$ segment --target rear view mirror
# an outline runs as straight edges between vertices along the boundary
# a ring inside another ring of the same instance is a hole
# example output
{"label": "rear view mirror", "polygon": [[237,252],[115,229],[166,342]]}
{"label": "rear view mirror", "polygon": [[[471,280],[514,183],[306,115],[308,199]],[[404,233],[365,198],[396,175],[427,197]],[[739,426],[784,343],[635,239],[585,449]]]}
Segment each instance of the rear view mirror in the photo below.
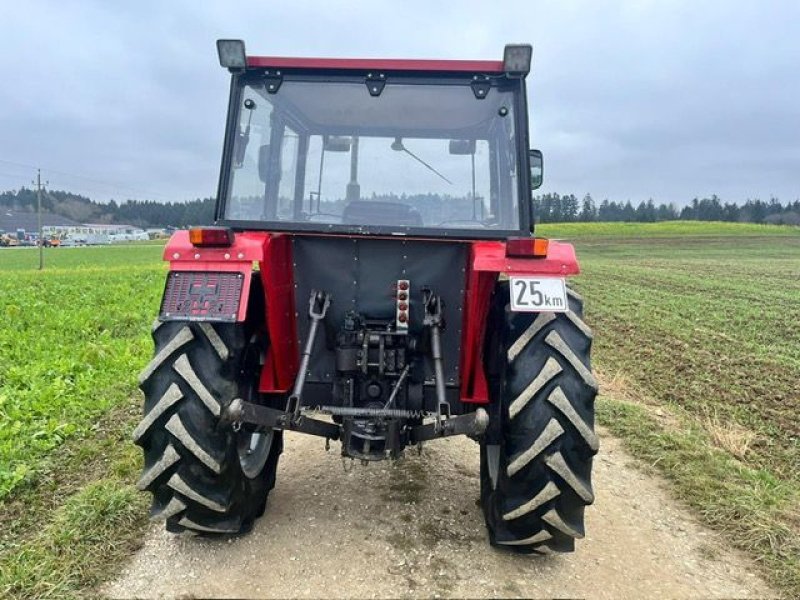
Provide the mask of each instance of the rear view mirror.
{"label": "rear view mirror", "polygon": [[325,151],[332,152],[349,152],[351,148],[351,138],[342,136],[326,136],[324,139],[323,148]]}
{"label": "rear view mirror", "polygon": [[258,159],[258,172],[259,178],[262,183],[266,183],[267,179],[268,179],[269,163],[270,146],[267,144],[259,146]]}
{"label": "rear view mirror", "polygon": [[476,140],[450,140],[449,145],[449,153],[452,155],[471,155],[475,154],[476,146]]}
{"label": "rear view mirror", "polygon": [[531,190],[539,189],[543,183],[543,156],[541,151],[536,149],[530,149],[529,152],[530,176],[530,184]]}

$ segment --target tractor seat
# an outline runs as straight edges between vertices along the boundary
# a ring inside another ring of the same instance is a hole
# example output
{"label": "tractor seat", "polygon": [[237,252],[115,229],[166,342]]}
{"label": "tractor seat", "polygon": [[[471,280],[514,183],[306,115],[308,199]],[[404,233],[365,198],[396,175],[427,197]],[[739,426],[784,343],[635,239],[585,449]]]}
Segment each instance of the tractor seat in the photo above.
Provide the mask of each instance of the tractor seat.
{"label": "tractor seat", "polygon": [[421,214],[414,207],[401,203],[359,200],[350,202],[344,209],[342,216],[342,223],[356,225],[393,225],[413,227],[423,227],[423,222]]}

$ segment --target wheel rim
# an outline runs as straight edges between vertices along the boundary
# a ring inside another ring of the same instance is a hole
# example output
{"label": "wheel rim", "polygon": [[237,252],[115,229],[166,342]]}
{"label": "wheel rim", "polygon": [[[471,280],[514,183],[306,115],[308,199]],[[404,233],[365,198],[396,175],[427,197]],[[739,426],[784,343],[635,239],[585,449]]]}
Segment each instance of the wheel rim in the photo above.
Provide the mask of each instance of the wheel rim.
{"label": "wheel rim", "polygon": [[248,433],[242,432],[239,437],[238,450],[239,460],[241,468],[246,477],[250,479],[254,479],[260,475],[269,457],[271,450],[274,437],[274,430],[271,429],[267,432],[258,432]]}

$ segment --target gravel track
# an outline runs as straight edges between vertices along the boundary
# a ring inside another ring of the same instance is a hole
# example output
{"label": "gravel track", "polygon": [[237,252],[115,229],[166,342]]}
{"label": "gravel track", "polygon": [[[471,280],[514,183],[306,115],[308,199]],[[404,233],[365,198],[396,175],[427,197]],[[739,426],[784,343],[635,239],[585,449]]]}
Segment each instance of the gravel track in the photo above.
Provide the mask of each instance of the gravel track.
{"label": "gravel track", "polygon": [[574,554],[537,557],[512,554],[489,547],[478,503],[478,445],[463,437],[429,443],[421,456],[413,448],[402,461],[362,466],[356,462],[346,473],[335,444],[327,454],[320,440],[288,433],[275,487],[266,511],[251,534],[238,539],[213,541],[167,534],[160,525],[151,529],[142,549],[133,557],[119,578],[105,587],[100,593],[117,598],[140,597],[192,598],[197,597],[489,597],[688,598],[775,597],[747,558],[727,548],[717,535],[697,523],[684,508],[671,499],[664,483],[641,473],[617,440],[601,429],[601,447],[594,468],[595,504],[587,509],[585,540],[579,540]]}

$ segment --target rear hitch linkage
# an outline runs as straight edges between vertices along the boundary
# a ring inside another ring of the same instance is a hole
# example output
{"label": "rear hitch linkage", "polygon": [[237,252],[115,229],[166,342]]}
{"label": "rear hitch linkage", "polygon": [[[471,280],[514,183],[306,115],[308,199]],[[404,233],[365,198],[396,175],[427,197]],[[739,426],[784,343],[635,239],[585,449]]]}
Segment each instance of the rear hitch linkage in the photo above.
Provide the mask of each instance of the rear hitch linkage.
{"label": "rear hitch linkage", "polygon": [[320,322],[324,319],[331,304],[331,296],[327,292],[312,290],[309,301],[309,312],[310,324],[293,390],[287,401],[284,411],[245,402],[238,398],[231,402],[226,411],[227,418],[234,422],[244,422],[267,428],[290,430],[335,440],[340,439],[340,428],[337,424],[301,417],[302,395],[311,355],[313,351],[316,335]]}
{"label": "rear hitch linkage", "polygon": [[316,338],[316,334],[320,323],[326,316],[331,303],[331,296],[327,292],[312,290],[310,295],[308,312],[310,324],[307,336],[302,353],[300,364],[292,392],[288,399],[285,412],[292,423],[299,424],[301,418],[302,394]]}
{"label": "rear hitch linkage", "polygon": [[[319,324],[326,316],[331,303],[331,295],[323,291],[312,291],[309,301],[309,311],[310,325],[302,352],[300,365],[291,394],[283,411],[247,402],[237,398],[231,402],[225,410],[226,419],[234,423],[246,423],[260,427],[294,431],[326,438],[326,440],[339,440],[342,434],[340,425],[302,416],[302,394]],[[431,354],[434,364],[437,404],[437,410],[434,422],[409,428],[409,440],[414,443],[455,435],[479,436],[486,430],[489,420],[487,412],[481,407],[472,413],[451,417],[450,407],[445,395],[444,370],[440,335],[443,324],[441,299],[429,290],[424,290],[425,319],[423,324],[430,329]],[[396,384],[384,409],[380,412],[387,416],[395,412],[390,408],[400,386],[408,375],[407,367]]]}
{"label": "rear hitch linkage", "polygon": [[437,406],[435,428],[436,432],[443,431],[445,419],[450,419],[450,406],[446,398],[445,388],[443,358],[441,344],[441,328],[443,327],[442,304],[440,297],[432,293],[430,289],[424,288],[423,293],[423,298],[425,313],[423,324],[430,329],[431,351],[431,356],[433,360]]}

